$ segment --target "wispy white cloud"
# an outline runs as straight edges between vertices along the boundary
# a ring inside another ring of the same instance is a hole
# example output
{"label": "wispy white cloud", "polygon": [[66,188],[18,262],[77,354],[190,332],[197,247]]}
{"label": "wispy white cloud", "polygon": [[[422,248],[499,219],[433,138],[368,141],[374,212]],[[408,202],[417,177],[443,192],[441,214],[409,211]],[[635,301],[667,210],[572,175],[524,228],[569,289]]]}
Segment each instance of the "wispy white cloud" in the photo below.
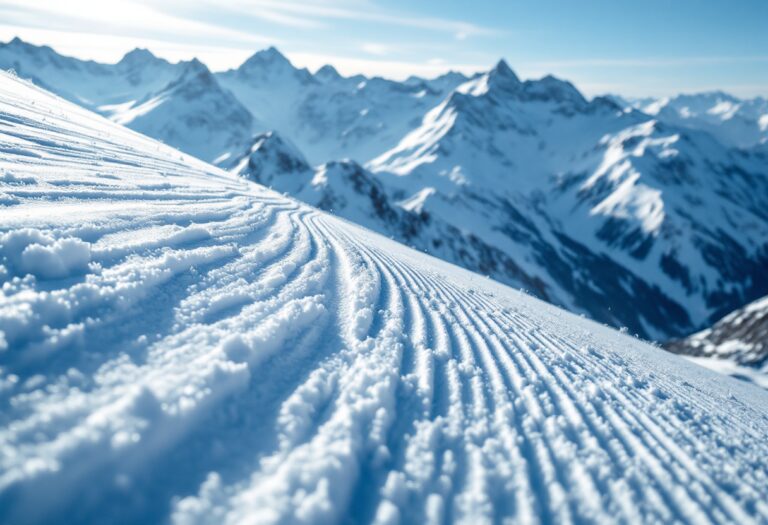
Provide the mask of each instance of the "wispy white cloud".
{"label": "wispy white cloud", "polygon": [[243,31],[204,21],[181,17],[141,2],[129,0],[69,0],[65,2],[54,2],[43,0],[4,0],[0,7],[0,17],[5,25],[13,25],[24,28],[44,29],[72,33],[95,33],[118,36],[147,37],[172,42],[188,40],[214,39],[219,42],[262,44],[272,40],[258,34]]}
{"label": "wispy white cloud", "polygon": [[[65,2],[51,2],[47,0],[5,0],[0,3],[0,22],[8,36],[21,36],[27,40],[54,45],[59,50],[84,58],[110,60],[135,46],[150,47],[155,53],[172,60],[196,56],[211,59],[210,66],[215,69],[235,66],[231,57],[241,58],[266,45],[278,45],[284,50],[300,47],[302,39],[311,39],[312,30],[321,30],[347,23],[394,26],[442,33],[450,38],[463,39],[471,36],[496,34],[496,30],[466,22],[434,17],[422,17],[409,13],[384,8],[368,0],[246,0],[198,0],[193,3],[183,0],[69,0]],[[362,42],[357,48],[360,54],[378,57],[424,56],[428,51],[423,41],[390,43],[384,40]],[[249,29],[255,20],[266,22],[262,26],[269,34]],[[285,35],[285,28],[303,30],[294,37]],[[445,40],[435,39],[429,46],[444,48]],[[324,46],[331,51],[337,44],[329,40]],[[279,34],[289,40],[283,48],[284,41],[274,35]]]}
{"label": "wispy white cloud", "polygon": [[[257,18],[265,18],[272,17],[273,21],[290,25],[318,25],[330,20],[349,20],[364,21],[403,27],[408,27],[453,34],[458,39],[465,39],[471,36],[489,36],[501,34],[500,30],[462,21],[433,17],[425,17],[412,13],[392,12],[366,0],[351,1],[347,0],[326,0],[321,2],[301,0],[234,0],[219,8],[234,10],[246,16]],[[283,20],[277,19],[278,14]],[[210,5],[215,5],[212,1]]]}
{"label": "wispy white cloud", "polygon": [[711,65],[737,63],[753,63],[768,62],[768,56],[700,56],[698,57],[660,57],[638,58],[584,58],[560,60],[548,60],[526,63],[528,65],[546,69],[563,68],[604,67],[628,67],[632,68],[643,67],[675,67],[693,65]]}
{"label": "wispy white cloud", "polygon": [[368,42],[361,45],[361,49],[365,52],[371,55],[380,56],[385,56],[391,54],[392,50],[391,46],[379,43]]}

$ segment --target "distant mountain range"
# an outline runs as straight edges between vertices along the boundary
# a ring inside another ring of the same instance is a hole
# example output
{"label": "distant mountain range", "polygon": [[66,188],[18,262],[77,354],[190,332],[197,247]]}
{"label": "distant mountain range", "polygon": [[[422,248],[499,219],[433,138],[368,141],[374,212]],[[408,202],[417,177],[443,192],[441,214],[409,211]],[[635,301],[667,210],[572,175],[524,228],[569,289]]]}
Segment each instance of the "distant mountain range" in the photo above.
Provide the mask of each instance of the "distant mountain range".
{"label": "distant mountain range", "polygon": [[768,139],[768,99],[760,97],[744,100],[720,91],[689,95],[685,94],[673,97],[657,98],[625,99],[614,97],[616,101],[625,106],[635,108],[669,123],[689,128],[707,131],[712,134],[725,144],[730,146],[747,148],[766,143]]}
{"label": "distant mountain range", "polygon": [[753,302],[729,314],[710,327],[683,339],[671,341],[664,346],[670,351],[691,357],[698,363],[747,381],[754,382],[768,390],[768,296]]}
{"label": "distant mountain range", "polygon": [[665,340],[690,334],[768,292],[768,102],[764,99],[741,100],[723,93],[688,95],[667,99],[627,100],[614,95],[587,100],[571,83],[551,76],[521,81],[503,60],[488,72],[470,77],[453,72],[434,79],[410,78],[403,82],[359,76],[343,77],[329,65],[313,73],[295,67],[274,47],[257,53],[236,69],[215,74],[197,60],[172,64],[144,50],[133,50],[115,65],[81,61],[16,39],[0,46],[0,68],[9,69],[66,98],[190,154],[393,237],[436,256],[529,291],[546,300],[647,338]]}
{"label": "distant mountain range", "polygon": [[61,56],[49,47],[31,45],[17,38],[6,44],[0,44],[0,69],[15,69],[17,74],[67,99],[209,162],[222,163],[233,153],[249,146],[255,133],[274,130],[291,139],[314,164],[347,157],[363,162],[393,148],[403,136],[419,124],[420,116],[467,78],[452,72],[435,80],[411,79],[402,83],[379,78],[342,77],[329,65],[313,75],[305,69],[296,68],[274,47],[256,53],[236,69],[212,74],[205,65],[196,60],[172,64],[143,49],[134,49],[116,64],[102,64]]}

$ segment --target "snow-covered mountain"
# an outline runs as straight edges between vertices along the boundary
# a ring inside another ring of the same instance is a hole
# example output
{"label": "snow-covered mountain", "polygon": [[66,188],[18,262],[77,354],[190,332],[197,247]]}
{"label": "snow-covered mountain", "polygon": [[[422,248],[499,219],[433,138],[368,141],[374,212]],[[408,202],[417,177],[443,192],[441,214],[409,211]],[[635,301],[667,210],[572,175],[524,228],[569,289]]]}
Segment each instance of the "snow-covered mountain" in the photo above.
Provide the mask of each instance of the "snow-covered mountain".
{"label": "snow-covered mountain", "polygon": [[[522,82],[502,60],[492,71],[464,83],[425,116],[420,126],[403,138],[400,144],[367,165],[373,172],[348,165],[345,170],[364,183],[353,184],[348,177],[328,177],[323,166],[313,171],[295,148],[285,149],[274,143],[271,156],[258,147],[236,162],[235,171],[252,177],[256,165],[261,175],[254,179],[448,260],[530,291],[545,299],[647,337],[662,338],[691,332],[768,290],[764,269],[768,263],[768,157],[726,148],[708,134],[669,126],[641,112],[625,112],[609,99],[586,100],[571,84],[551,77]],[[290,173],[279,166],[300,166]]]}
{"label": "snow-covered mountain", "polygon": [[219,81],[239,99],[268,130],[273,130],[290,139],[313,164],[346,158],[362,163],[394,147],[402,136],[418,125],[422,114],[439,101],[466,78],[459,74],[450,73],[433,80],[412,78],[407,82],[401,83],[381,78],[367,78],[360,75],[348,78],[343,77],[331,66],[326,66],[313,75],[305,69],[296,69],[275,47],[256,53],[238,68],[218,74]]}
{"label": "snow-covered mountain", "polygon": [[[0,477],[0,522],[7,523],[307,523],[495,523],[674,522],[758,524],[768,520],[768,392],[716,374],[643,342],[567,312],[198,161],[5,74],[0,74]],[[325,166],[356,181],[356,168]],[[255,150],[269,150],[275,136],[269,136]]]}
{"label": "snow-covered mountain", "polygon": [[135,104],[149,93],[158,91],[178,77],[184,65],[170,63],[153,55],[145,49],[136,49],[126,54],[118,64],[104,64],[62,56],[47,46],[36,46],[15,38],[9,42],[0,45],[0,70],[13,69],[21,78],[27,78],[67,99],[100,113],[110,115],[119,113],[125,104]]}
{"label": "snow-covered mountain", "polygon": [[[401,83],[380,78],[342,77],[329,65],[313,75],[306,70],[295,68],[275,47],[257,52],[236,69],[212,74],[197,60],[172,64],[153,56],[149,51],[139,49],[129,52],[118,64],[102,64],[59,55],[49,47],[32,45],[17,38],[0,46],[0,69],[13,69],[19,75],[68,99],[207,161],[226,164],[245,147],[251,135],[275,130],[291,139],[314,164],[348,157],[362,163],[388,150],[419,122],[421,115],[466,78],[456,72],[431,80],[413,78]],[[221,126],[231,117],[232,127]]]}
{"label": "snow-covered mountain", "polygon": [[197,60],[172,64],[156,57],[146,50],[137,49],[130,52],[117,64],[102,64],[61,56],[48,47],[31,45],[17,38],[8,43],[0,45],[0,69],[13,69],[20,77],[29,79],[61,96],[108,117],[112,120],[167,143],[199,158],[210,161],[247,145],[257,124],[250,113],[232,94],[221,88],[208,68]]}
{"label": "snow-covered mountain", "polygon": [[768,290],[764,269],[768,261],[768,157],[764,153],[737,151],[724,146],[707,133],[671,126],[639,111],[626,112],[609,99],[586,100],[571,84],[552,77],[522,82],[503,60],[490,72],[467,81],[425,115],[420,125],[393,149],[369,163],[370,172],[359,167],[350,170],[366,184],[352,184],[348,179],[327,177],[322,166],[314,171],[295,146],[285,150],[275,143],[272,156],[259,148],[235,157],[230,169],[252,177],[257,165],[261,176],[254,179],[448,260],[530,291],[545,299],[647,337],[660,338],[689,333]]}
{"label": "snow-covered mountain", "polygon": [[725,316],[711,327],[680,340],[671,341],[664,346],[673,352],[690,357],[699,364],[742,379],[752,381],[768,389],[768,297],[763,297]]}
{"label": "snow-covered mountain", "polygon": [[181,64],[179,76],[160,90],[149,94],[132,105],[123,105],[119,112],[115,111],[109,116],[116,122],[201,158],[211,160],[227,155],[233,150],[244,147],[250,143],[255,123],[251,114],[232,94],[221,88],[208,68],[196,60]]}
{"label": "snow-covered mountain", "polygon": [[379,178],[353,160],[333,161],[312,167],[295,146],[275,132],[269,132],[256,137],[252,146],[242,154],[232,159],[233,165],[224,167],[241,176],[284,194],[292,196],[308,204],[344,217],[357,223],[404,241],[410,240],[428,219],[424,216],[393,202]]}
{"label": "snow-covered mountain", "polygon": [[[419,209],[511,255],[526,274],[541,282],[548,299],[612,324],[628,326],[633,333],[662,338],[703,325],[768,290],[765,270],[768,258],[768,156],[728,149],[708,134],[667,125],[644,113],[623,111],[608,99],[585,100],[571,84],[551,77],[522,83],[502,60],[492,71],[460,86],[446,100],[427,114],[421,126],[406,136],[396,148],[369,163],[373,171],[396,176],[387,178],[407,196],[430,194]],[[503,271],[491,274],[504,280]]]}
{"label": "snow-covered mountain", "polygon": [[[213,74],[197,61],[172,65],[137,50],[114,66],[80,62],[15,40],[0,48],[0,67],[12,67],[43,85],[55,83],[54,64],[63,60],[74,73],[62,74],[64,95],[82,104],[86,96],[71,96],[78,75],[87,79],[92,67],[119,76],[127,64],[147,63],[167,71],[172,80],[118,105],[86,105],[115,120],[197,156],[437,256],[530,292],[551,302],[645,337],[662,340],[685,335],[708,325],[730,311],[768,293],[768,143],[735,149],[702,123],[710,108],[720,104],[715,122],[728,120],[718,98],[703,102],[666,101],[664,107],[692,118],[684,122],[666,118],[665,111],[645,100],[642,112],[613,96],[587,100],[572,84],[550,76],[522,81],[503,60],[487,73],[468,78],[453,72],[432,80],[413,78],[401,82],[358,76],[345,78],[329,65],[314,73],[296,68],[273,47],[255,54],[236,70]],[[750,102],[728,98],[736,114],[745,113]]]}
{"label": "snow-covered mountain", "polygon": [[629,107],[633,107],[673,125],[707,131],[716,137],[724,144],[735,147],[750,148],[768,142],[768,99],[757,97],[750,99],[741,99],[720,91],[693,94],[684,94],[673,97],[657,98],[623,99],[616,97]]}

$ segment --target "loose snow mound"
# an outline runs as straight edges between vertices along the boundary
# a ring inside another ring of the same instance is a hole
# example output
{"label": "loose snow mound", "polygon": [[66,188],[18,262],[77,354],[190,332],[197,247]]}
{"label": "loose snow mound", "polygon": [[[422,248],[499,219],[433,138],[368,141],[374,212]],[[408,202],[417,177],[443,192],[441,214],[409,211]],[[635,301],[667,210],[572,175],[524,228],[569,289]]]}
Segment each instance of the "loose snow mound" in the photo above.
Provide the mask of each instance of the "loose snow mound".
{"label": "loose snow mound", "polygon": [[0,523],[482,523],[661,522],[766,523],[768,512],[768,392],[713,373],[629,337],[564,312],[511,289],[439,261],[225,173],[108,122],[7,75],[0,75],[0,170],[14,173],[14,180],[0,180],[0,404]]}
{"label": "loose snow mound", "polygon": [[13,269],[20,274],[30,274],[43,279],[56,279],[84,273],[88,270],[88,265],[91,259],[90,244],[77,238],[54,239],[43,232],[31,229],[24,229],[19,231],[10,232],[0,237],[0,256],[11,263]]}

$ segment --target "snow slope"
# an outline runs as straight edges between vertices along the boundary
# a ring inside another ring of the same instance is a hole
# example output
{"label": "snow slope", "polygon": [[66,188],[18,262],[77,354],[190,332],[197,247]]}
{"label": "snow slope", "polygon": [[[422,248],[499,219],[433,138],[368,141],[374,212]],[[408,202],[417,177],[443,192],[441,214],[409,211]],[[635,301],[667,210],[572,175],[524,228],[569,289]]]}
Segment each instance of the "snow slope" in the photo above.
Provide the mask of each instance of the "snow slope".
{"label": "snow slope", "polygon": [[507,519],[522,523],[620,522],[763,523],[768,519],[768,392],[700,368],[654,347],[433,258],[202,163],[5,74],[0,74],[0,334],[0,521],[6,523],[439,523],[493,523]]}

